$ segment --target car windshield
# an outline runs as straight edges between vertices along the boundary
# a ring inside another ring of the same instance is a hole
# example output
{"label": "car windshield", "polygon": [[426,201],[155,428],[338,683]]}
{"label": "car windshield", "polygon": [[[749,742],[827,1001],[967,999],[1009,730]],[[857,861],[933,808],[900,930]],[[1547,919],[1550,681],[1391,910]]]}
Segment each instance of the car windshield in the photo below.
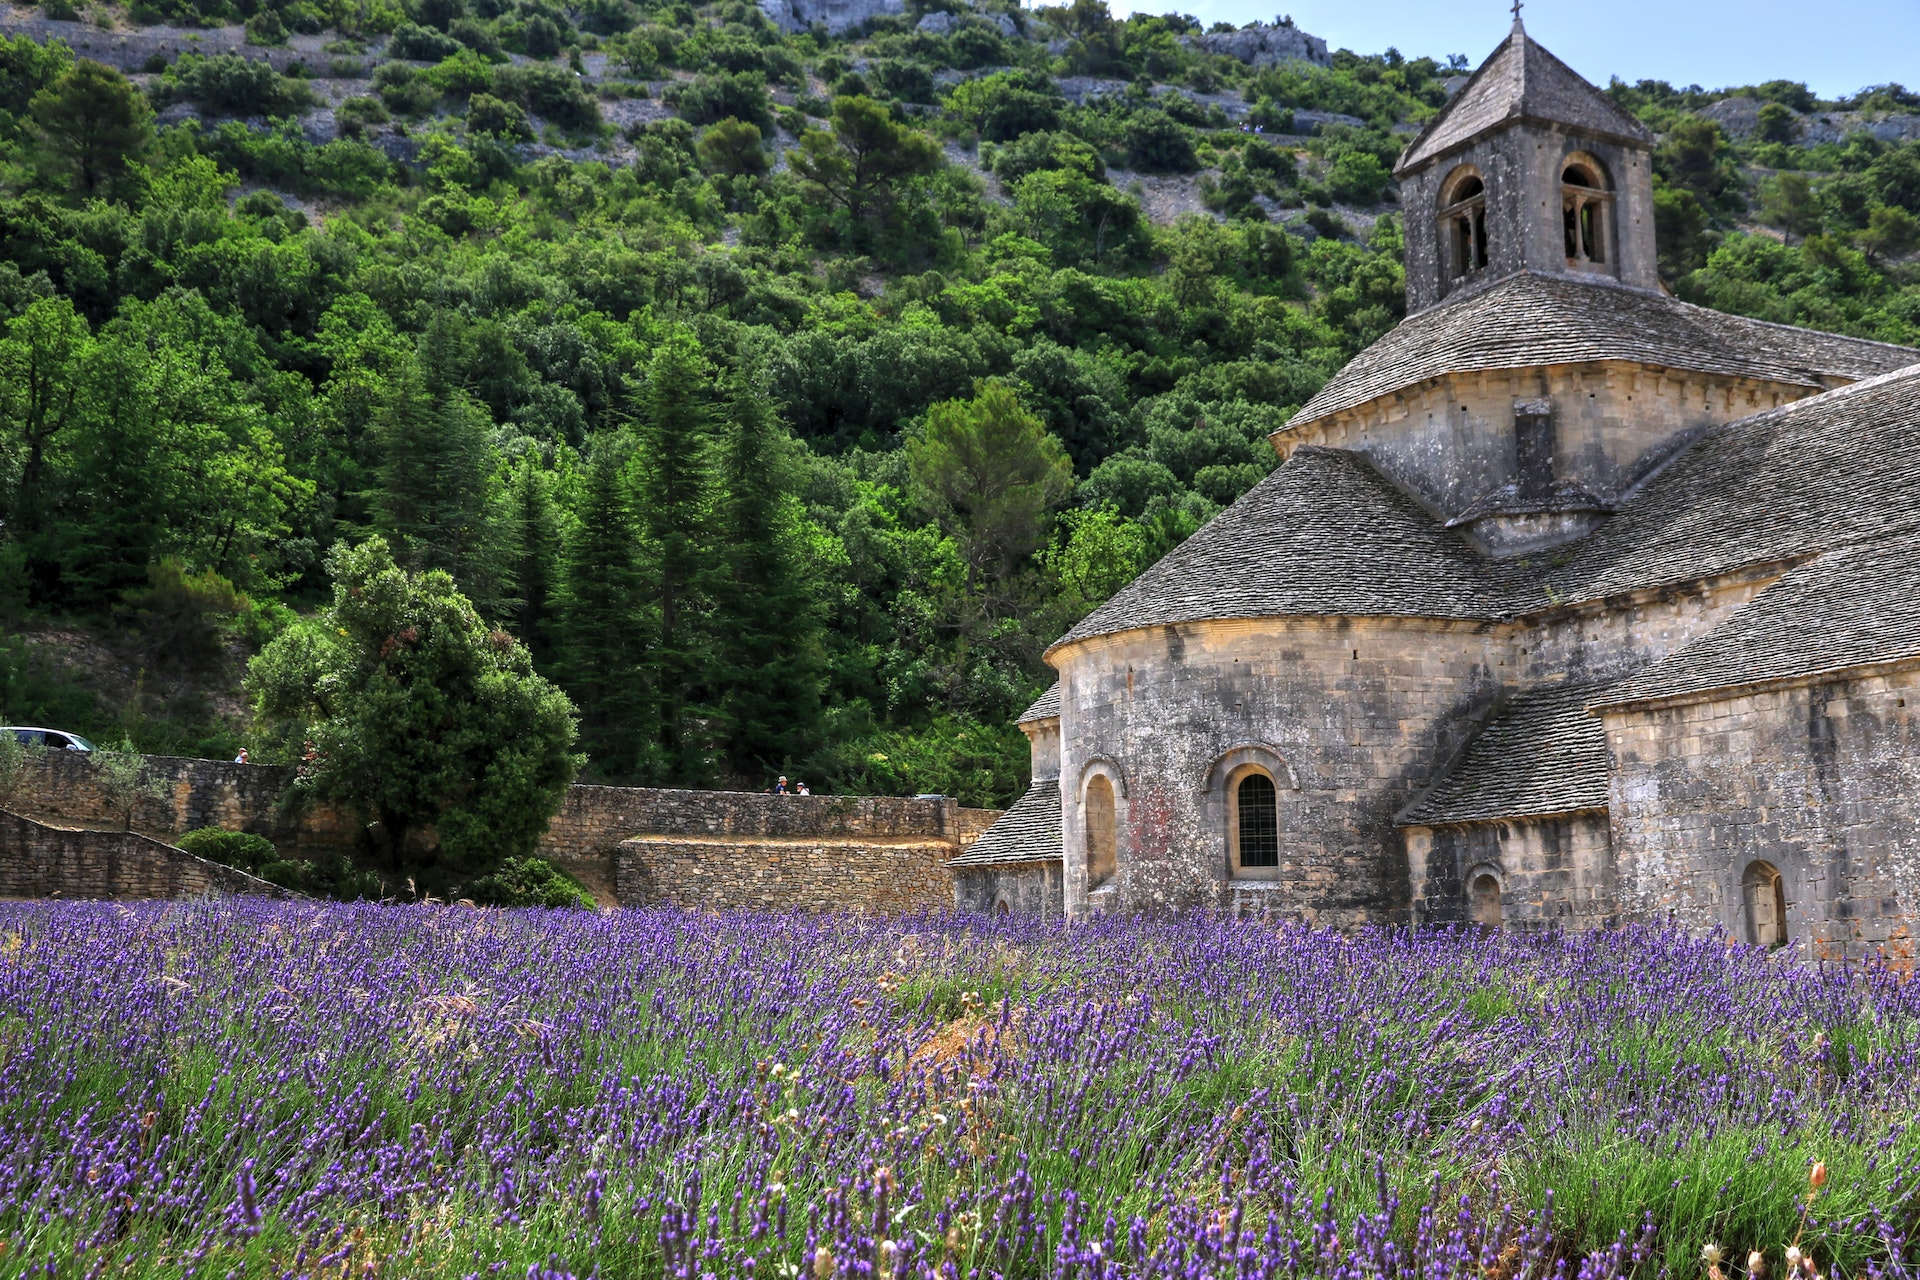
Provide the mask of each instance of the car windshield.
{"label": "car windshield", "polygon": [[71,742],[76,745],[82,750],[90,752],[97,750],[94,744],[89,740],[77,734],[68,735]]}

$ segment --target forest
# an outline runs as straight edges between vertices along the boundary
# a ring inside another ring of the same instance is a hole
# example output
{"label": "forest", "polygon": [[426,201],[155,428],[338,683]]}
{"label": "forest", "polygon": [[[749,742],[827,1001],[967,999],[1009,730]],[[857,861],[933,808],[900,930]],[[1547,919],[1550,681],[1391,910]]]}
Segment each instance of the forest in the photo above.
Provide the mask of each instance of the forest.
{"label": "forest", "polygon": [[[937,793],[1003,806],[1025,786],[1026,742],[1010,722],[1049,683],[1045,646],[1276,465],[1265,436],[1404,311],[1393,159],[1468,69],[1466,56],[1336,52],[1328,64],[1250,65],[1208,48],[1191,17],[1111,14],[1101,0],[1038,9],[919,0],[840,35],[783,32],[758,6],[678,0],[135,0],[127,9],[46,0],[43,16],[111,29],[242,26],[248,53],[157,55],[126,73],[27,31],[0,41],[0,700],[7,722],[56,726],[158,752],[293,760],[303,744],[248,713],[270,701],[276,671],[247,665],[274,640],[351,597],[339,574],[446,571],[479,625],[570,699],[584,778],[654,785],[762,789],[784,773],[822,792]],[[1920,112],[1920,95],[1891,84],[1829,102],[1788,81],[1718,90],[1615,81],[1609,91],[1660,135],[1655,184],[1663,274],[1676,295],[1714,308],[1896,342],[1920,343],[1920,130],[1875,127]],[[135,671],[131,692],[102,682],[99,667]]]}

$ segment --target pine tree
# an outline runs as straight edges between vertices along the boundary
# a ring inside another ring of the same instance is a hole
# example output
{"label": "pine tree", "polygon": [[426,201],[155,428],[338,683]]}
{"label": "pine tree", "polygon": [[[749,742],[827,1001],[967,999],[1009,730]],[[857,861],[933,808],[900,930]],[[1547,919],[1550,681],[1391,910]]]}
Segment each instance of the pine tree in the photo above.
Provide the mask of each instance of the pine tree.
{"label": "pine tree", "polygon": [[530,455],[523,458],[513,477],[507,499],[512,550],[510,591],[503,601],[512,617],[514,631],[533,657],[537,666],[544,669],[551,659],[563,538],[560,506],[555,497],[555,476]]}
{"label": "pine tree", "polygon": [[649,646],[656,622],[640,565],[640,542],[626,474],[627,442],[617,436],[599,439],[587,467],[573,523],[565,540],[557,595],[556,662],[562,682],[580,710],[579,739],[596,774],[617,779],[650,778],[658,772],[654,760],[655,720],[646,668]]}
{"label": "pine tree", "polygon": [[484,617],[497,616],[500,584],[500,549],[496,538],[494,464],[486,411],[460,389],[449,387],[434,395],[422,368],[411,368],[400,374],[375,426],[382,452],[381,489],[375,503],[377,529],[387,537],[400,566],[418,572],[436,568],[448,571]]}
{"label": "pine tree", "polygon": [[713,574],[710,528],[713,482],[708,398],[710,369],[696,340],[683,333],[670,337],[654,355],[643,390],[638,492],[641,531],[653,558],[651,590],[659,620],[647,663],[657,695],[657,734],[663,783],[687,786],[711,785],[715,772],[706,701],[710,685],[709,608]]}
{"label": "pine tree", "polygon": [[737,387],[729,405],[717,521],[723,570],[715,589],[714,627],[726,759],[733,773],[751,778],[788,769],[819,746],[822,672],[821,624],[799,545],[799,512],[781,453],[782,432],[765,400],[747,387]]}

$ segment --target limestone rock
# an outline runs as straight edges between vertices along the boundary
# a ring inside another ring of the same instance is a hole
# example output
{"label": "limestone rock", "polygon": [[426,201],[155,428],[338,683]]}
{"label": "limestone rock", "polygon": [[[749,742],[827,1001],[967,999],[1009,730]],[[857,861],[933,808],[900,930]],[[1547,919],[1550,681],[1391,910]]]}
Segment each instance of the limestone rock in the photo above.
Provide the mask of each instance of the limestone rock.
{"label": "limestone rock", "polygon": [[761,0],[761,8],[783,32],[796,33],[808,30],[816,23],[823,25],[830,34],[841,35],[877,17],[905,13],[905,0]]}
{"label": "limestone rock", "polygon": [[944,11],[926,13],[917,24],[917,30],[936,35],[947,35],[957,23],[954,14]]}
{"label": "limestone rock", "polygon": [[1278,24],[1253,23],[1236,31],[1208,33],[1186,38],[1185,43],[1211,54],[1230,56],[1252,67],[1270,67],[1286,61],[1302,61],[1321,66],[1330,66],[1330,56],[1325,39],[1301,31],[1288,19]]}

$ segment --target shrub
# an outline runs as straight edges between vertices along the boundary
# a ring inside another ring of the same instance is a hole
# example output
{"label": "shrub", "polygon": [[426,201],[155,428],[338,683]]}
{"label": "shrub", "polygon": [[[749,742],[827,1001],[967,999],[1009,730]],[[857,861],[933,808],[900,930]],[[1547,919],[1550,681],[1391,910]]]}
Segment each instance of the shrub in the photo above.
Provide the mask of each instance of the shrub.
{"label": "shrub", "polygon": [[1147,172],[1189,172],[1197,167],[1192,132],[1164,112],[1155,109],[1136,112],[1123,129],[1122,138],[1130,165]]}
{"label": "shrub", "polygon": [[176,840],[177,847],[195,856],[257,875],[269,864],[284,865],[274,845],[264,837],[253,833],[204,828],[187,832]]}
{"label": "shrub", "polygon": [[530,139],[533,135],[526,113],[520,105],[506,101],[485,93],[477,93],[470,100],[467,121],[469,131],[503,138]]}
{"label": "shrub", "polygon": [[518,67],[498,67],[494,72],[493,95],[504,101],[517,102],[534,114],[568,132],[581,133],[597,128],[601,120],[598,104],[587,93],[577,77],[561,68],[543,63]]}
{"label": "shrub", "polygon": [[771,132],[773,124],[770,103],[763,78],[754,72],[702,74],[688,84],[669,89],[667,100],[682,118],[696,125],[712,124],[730,117],[755,125],[764,134]]}
{"label": "shrub", "polygon": [[283,116],[293,114],[313,104],[313,93],[302,83],[276,73],[268,63],[225,54],[210,58],[184,54],[168,76],[167,88],[173,95],[190,101],[212,114],[255,116]]}
{"label": "shrub", "polygon": [[548,861],[539,857],[507,858],[495,871],[472,882],[467,888],[466,896],[479,905],[510,907],[535,907],[591,909],[595,906],[594,900],[578,882]]}
{"label": "shrub", "polygon": [[391,57],[419,61],[436,62],[451,56],[463,47],[459,41],[449,35],[412,23],[404,23],[395,31],[387,50]]}
{"label": "shrub", "polygon": [[563,34],[559,25],[546,15],[536,14],[525,23],[522,29],[521,40],[522,47],[527,56],[538,59],[554,58],[560,51],[563,43]]}
{"label": "shrub", "polygon": [[1373,204],[1379,201],[1390,177],[1384,164],[1373,154],[1357,150],[1349,150],[1339,156],[1334,162],[1328,175],[1327,186],[1334,198],[1355,204]]}
{"label": "shrub", "polygon": [[271,9],[259,11],[244,23],[246,42],[253,45],[270,46],[284,45],[287,41],[288,31],[280,16]]}
{"label": "shrub", "polygon": [[412,67],[400,62],[387,62],[378,68],[373,78],[373,85],[381,100],[395,113],[416,117],[425,115],[437,106],[442,95],[436,86]]}
{"label": "shrub", "polygon": [[392,116],[381,99],[368,96],[348,98],[335,109],[336,122],[342,135],[348,138],[359,138],[368,128],[388,123]]}

